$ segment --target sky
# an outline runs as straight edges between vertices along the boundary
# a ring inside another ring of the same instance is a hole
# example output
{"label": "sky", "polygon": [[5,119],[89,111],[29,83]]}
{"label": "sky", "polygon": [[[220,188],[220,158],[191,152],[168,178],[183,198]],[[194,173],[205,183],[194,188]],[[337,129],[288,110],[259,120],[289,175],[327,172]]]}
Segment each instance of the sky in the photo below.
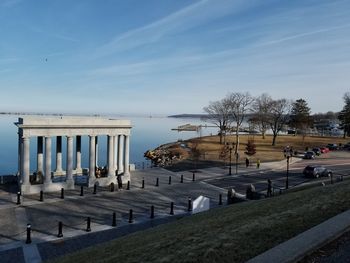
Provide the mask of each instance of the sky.
{"label": "sky", "polygon": [[350,0],[127,0],[0,0],[0,88],[1,96],[0,111],[48,112],[86,114],[158,114],[203,113],[203,108],[211,101],[219,100],[231,92],[249,92],[253,97],[268,92],[274,99],[285,98],[295,100],[301,98],[306,100],[313,113],[342,110],[343,104],[342,95],[350,90]]}

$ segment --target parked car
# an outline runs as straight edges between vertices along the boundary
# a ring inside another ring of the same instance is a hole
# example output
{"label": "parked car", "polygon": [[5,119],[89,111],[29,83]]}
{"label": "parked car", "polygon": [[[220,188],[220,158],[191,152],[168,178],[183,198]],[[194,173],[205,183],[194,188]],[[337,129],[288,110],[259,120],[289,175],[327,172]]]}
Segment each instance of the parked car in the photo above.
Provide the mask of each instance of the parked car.
{"label": "parked car", "polygon": [[320,147],[321,153],[328,153],[329,151],[330,150],[326,147]]}
{"label": "parked car", "polygon": [[315,153],[313,151],[309,151],[305,153],[303,157],[303,159],[315,159]]}
{"label": "parked car", "polygon": [[318,156],[321,155],[321,149],[317,147],[315,148],[312,149],[312,150],[315,154],[316,155]]}
{"label": "parked car", "polygon": [[350,143],[346,143],[348,144],[343,145],[343,148],[349,150],[350,150]]}
{"label": "parked car", "polygon": [[332,171],[331,170],[326,168],[322,166],[312,166],[308,165],[310,166],[306,166],[303,171],[304,176],[309,177],[318,178],[322,176],[326,176],[330,177],[332,175]]}
{"label": "parked car", "polygon": [[329,150],[338,150],[339,149],[338,145],[333,143],[334,144],[328,144],[327,146]]}

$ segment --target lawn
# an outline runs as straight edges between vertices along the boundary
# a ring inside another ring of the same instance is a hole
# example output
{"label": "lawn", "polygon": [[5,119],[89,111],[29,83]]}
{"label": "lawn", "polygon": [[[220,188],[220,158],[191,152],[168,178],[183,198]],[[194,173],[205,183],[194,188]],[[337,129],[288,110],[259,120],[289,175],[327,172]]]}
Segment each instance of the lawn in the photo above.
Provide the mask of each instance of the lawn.
{"label": "lawn", "polygon": [[345,181],[340,183],[293,192],[273,198],[241,203],[210,210],[210,211],[188,217],[183,218],[175,222],[132,234],[122,238],[68,255],[56,261],[61,263],[68,262],[187,262],[243,262],[310,228],[343,211],[350,209],[350,181]]}

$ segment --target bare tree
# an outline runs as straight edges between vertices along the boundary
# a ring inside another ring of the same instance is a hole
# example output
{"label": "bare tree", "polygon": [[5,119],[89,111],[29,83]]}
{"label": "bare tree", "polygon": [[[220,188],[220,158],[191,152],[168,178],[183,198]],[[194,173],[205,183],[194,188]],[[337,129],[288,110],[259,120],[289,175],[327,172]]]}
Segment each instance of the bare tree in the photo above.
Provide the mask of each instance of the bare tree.
{"label": "bare tree", "polygon": [[230,116],[232,119],[233,123],[235,123],[235,132],[236,136],[235,153],[237,157],[239,146],[239,130],[247,114],[251,111],[251,107],[254,100],[254,98],[248,93],[242,93],[237,92],[229,94],[228,94],[226,98],[225,99],[229,105],[230,111]]}
{"label": "bare tree", "polygon": [[[225,143],[226,134],[227,130],[229,127],[231,122],[230,119],[229,104],[228,106],[227,100],[223,99],[222,100],[211,102],[210,101],[209,106],[203,108],[203,110],[209,115],[205,119],[217,126],[219,129],[220,140],[220,144]],[[223,141],[224,138],[224,143]]]}
{"label": "bare tree", "polygon": [[262,138],[265,139],[265,134],[269,127],[269,118],[270,108],[273,101],[273,100],[268,94],[264,93],[263,94],[256,98],[253,104],[253,115],[250,121],[255,124],[258,128],[262,135]]}
{"label": "bare tree", "polygon": [[278,134],[282,129],[284,125],[288,122],[291,109],[291,102],[285,99],[278,99],[280,100],[276,100],[272,101],[269,114],[269,123],[273,133],[273,139],[272,143],[273,147],[275,145]]}

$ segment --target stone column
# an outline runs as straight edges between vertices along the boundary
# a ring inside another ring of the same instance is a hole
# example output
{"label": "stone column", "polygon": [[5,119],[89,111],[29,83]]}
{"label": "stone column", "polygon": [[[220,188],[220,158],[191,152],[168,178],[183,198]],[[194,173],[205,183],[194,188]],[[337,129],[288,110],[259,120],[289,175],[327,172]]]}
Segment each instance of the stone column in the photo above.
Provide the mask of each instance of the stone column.
{"label": "stone column", "polygon": [[51,178],[51,137],[45,137],[45,179],[44,184],[48,185],[52,183]]}
{"label": "stone column", "polygon": [[[22,185],[26,188],[30,187],[30,138],[26,137],[25,136],[22,140],[23,145],[21,157],[22,161]],[[29,189],[27,189],[23,192],[28,192]]]}
{"label": "stone column", "polygon": [[127,180],[125,179],[130,178],[129,163],[129,145],[130,137],[129,135],[125,135],[124,150],[124,180]]}
{"label": "stone column", "polygon": [[95,148],[94,153],[95,151],[95,158],[94,156],[95,160],[95,166],[98,167],[98,136],[94,136],[95,138]]}
{"label": "stone column", "polygon": [[71,136],[67,136],[67,150],[66,173],[67,177],[66,182],[67,180],[67,185],[68,189],[74,189],[73,169],[73,137]]}
{"label": "stone column", "polygon": [[108,154],[107,158],[108,162],[108,176],[113,176],[114,174],[114,167],[113,158],[114,160],[113,151],[114,147],[113,146],[113,136],[108,135]]}
{"label": "stone column", "polygon": [[62,174],[62,143],[62,136],[57,136],[56,139],[56,172],[59,172],[61,176]]}
{"label": "stone column", "polygon": [[42,174],[43,172],[43,137],[39,136],[37,138],[37,172],[39,172],[39,170]]}
{"label": "stone column", "polygon": [[95,159],[96,141],[96,137],[94,136],[89,136],[89,141],[90,139],[89,146],[89,175],[90,179],[88,180],[94,180],[95,178],[95,169],[96,163]]}
{"label": "stone column", "polygon": [[119,174],[123,173],[123,147],[122,143],[123,135],[118,135],[118,171],[117,173]]}
{"label": "stone column", "polygon": [[81,160],[81,136],[76,136],[76,173],[78,174],[82,173]]}
{"label": "stone column", "polygon": [[118,169],[118,158],[117,160],[118,152],[118,145],[115,144],[118,143],[118,134],[117,136],[113,136],[113,159],[114,167],[114,171],[117,171]]}
{"label": "stone column", "polygon": [[22,140],[20,132],[18,132],[18,167],[17,176],[22,176],[22,155],[21,157],[22,153]]}

